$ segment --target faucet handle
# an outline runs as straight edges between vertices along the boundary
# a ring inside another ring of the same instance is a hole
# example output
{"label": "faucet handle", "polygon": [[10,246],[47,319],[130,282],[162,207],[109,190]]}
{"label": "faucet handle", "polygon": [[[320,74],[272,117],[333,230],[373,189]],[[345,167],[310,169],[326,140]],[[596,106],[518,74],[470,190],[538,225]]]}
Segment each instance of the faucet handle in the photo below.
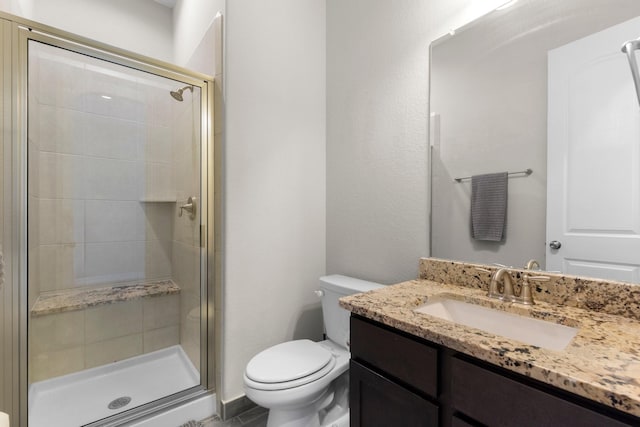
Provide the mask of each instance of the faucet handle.
{"label": "faucet handle", "polygon": [[539,282],[545,282],[550,280],[550,276],[530,276],[527,272],[523,276],[523,283],[521,292],[521,296],[518,301],[526,305],[534,305],[535,303],[533,299],[533,296],[530,281]]}
{"label": "faucet handle", "polygon": [[488,273],[492,273],[493,272],[489,270],[484,268],[479,267],[475,267],[475,270],[482,272]]}
{"label": "faucet handle", "polygon": [[521,294],[519,298],[516,299],[516,301],[521,303],[525,305],[534,305],[535,303],[533,297],[532,291],[531,284],[525,280],[521,290]]}

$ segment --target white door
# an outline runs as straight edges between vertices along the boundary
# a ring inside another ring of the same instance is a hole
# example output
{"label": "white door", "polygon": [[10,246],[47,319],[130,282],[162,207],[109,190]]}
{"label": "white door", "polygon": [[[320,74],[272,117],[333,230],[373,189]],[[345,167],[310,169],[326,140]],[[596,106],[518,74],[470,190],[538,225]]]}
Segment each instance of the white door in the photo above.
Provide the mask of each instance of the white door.
{"label": "white door", "polygon": [[[627,58],[620,50],[623,42],[640,37],[640,18],[636,18],[549,52],[548,91],[548,158],[547,233],[546,270],[633,282],[640,282],[640,111]],[[559,249],[551,249],[553,241],[561,243]]]}

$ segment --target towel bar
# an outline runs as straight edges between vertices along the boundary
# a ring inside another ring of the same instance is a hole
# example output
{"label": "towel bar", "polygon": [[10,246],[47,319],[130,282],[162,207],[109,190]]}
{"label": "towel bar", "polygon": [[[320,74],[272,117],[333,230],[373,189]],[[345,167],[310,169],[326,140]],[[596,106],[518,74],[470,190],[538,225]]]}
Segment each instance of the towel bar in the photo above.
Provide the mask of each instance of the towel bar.
{"label": "towel bar", "polygon": [[[533,170],[531,169],[527,169],[523,171],[511,172],[508,173],[508,176],[517,175],[521,175],[523,174],[527,176],[532,174]],[[455,182],[460,182],[464,180],[469,180],[473,177],[469,176],[468,177],[464,177],[454,178]]]}

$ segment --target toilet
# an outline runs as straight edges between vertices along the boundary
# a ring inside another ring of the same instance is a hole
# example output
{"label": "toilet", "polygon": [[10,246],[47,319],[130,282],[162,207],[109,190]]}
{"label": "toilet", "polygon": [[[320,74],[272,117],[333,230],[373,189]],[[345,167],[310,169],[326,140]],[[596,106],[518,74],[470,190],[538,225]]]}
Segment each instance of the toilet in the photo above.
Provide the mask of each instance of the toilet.
{"label": "toilet", "polygon": [[244,374],[244,388],[247,397],[258,405],[269,409],[267,427],[349,427],[348,390],[348,370],[350,355],[348,347],[349,339],[349,312],[339,307],[338,299],[344,296],[376,289],[384,285],[339,275],[328,275],[320,278],[320,290],[315,292],[322,298],[323,320],[327,339],[319,342],[303,339],[278,344],[259,353],[249,361]]}

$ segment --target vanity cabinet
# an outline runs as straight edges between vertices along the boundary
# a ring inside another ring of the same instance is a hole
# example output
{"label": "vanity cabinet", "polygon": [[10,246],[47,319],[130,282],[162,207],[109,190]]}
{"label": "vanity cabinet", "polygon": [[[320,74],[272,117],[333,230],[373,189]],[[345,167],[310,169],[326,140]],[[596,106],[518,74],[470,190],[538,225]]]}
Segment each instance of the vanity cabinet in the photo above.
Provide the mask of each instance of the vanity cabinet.
{"label": "vanity cabinet", "polygon": [[[437,360],[438,352],[435,348],[352,317],[351,324],[351,343],[352,359],[350,363],[350,418],[351,426],[387,427],[392,426],[439,426],[439,408],[434,400],[425,397],[434,395],[437,391]],[[405,360],[399,360],[398,354],[411,354],[415,356]],[[358,348],[358,358],[354,357],[353,348]]]}
{"label": "vanity cabinet", "polygon": [[515,373],[473,358],[356,315],[351,315],[350,407],[352,427],[424,426],[465,427],[488,426],[511,427],[569,426],[592,427],[640,426],[640,419]]}
{"label": "vanity cabinet", "polygon": [[351,426],[378,426],[382,427],[399,426],[438,426],[438,406],[419,395],[376,372],[363,366],[357,362],[350,361],[350,412]]}

